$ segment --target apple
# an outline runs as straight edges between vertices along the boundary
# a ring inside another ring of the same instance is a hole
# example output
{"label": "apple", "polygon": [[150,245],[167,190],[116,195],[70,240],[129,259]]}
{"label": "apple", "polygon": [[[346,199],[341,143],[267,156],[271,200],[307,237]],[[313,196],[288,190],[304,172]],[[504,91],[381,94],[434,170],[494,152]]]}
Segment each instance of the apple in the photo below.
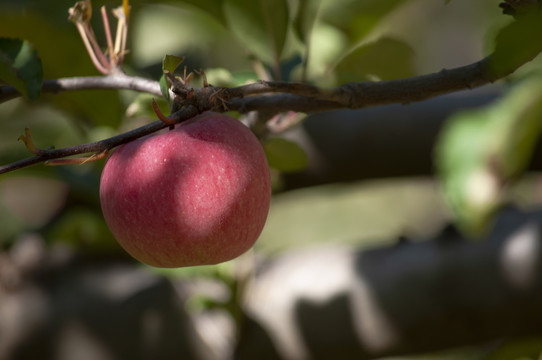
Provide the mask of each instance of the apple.
{"label": "apple", "polygon": [[115,149],[107,160],[101,176],[100,199],[104,217],[112,233],[121,246],[136,259],[146,264],[157,267],[180,267],[220,263],[237,257],[253,246],[263,229],[270,208],[271,190],[269,167],[261,144],[251,131],[236,119],[218,113],[204,113],[190,122],[178,124],[175,129],[138,139]]}

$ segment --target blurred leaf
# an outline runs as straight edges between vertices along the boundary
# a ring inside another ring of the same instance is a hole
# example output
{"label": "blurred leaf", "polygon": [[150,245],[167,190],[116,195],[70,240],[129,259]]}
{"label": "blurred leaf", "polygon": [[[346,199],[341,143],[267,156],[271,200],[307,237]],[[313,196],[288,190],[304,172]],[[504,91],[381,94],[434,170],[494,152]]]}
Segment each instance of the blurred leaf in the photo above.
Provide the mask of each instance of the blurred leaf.
{"label": "blurred leaf", "polygon": [[174,278],[208,278],[219,279],[227,283],[232,282],[235,277],[235,264],[237,260],[236,259],[213,265],[208,265],[174,268],[161,268],[145,265],[150,271],[167,277]]}
{"label": "blurred leaf", "polygon": [[257,74],[252,71],[240,71],[232,73],[228,70],[224,68],[212,68],[204,70],[207,77],[209,84],[215,86],[232,87],[244,85],[250,82],[254,82],[258,80]]}
{"label": "blurred leaf", "polygon": [[293,22],[294,30],[299,38],[306,44],[309,41],[311,32],[317,17],[318,11],[320,6],[321,0],[299,0],[298,10]]}
{"label": "blurred leaf", "polygon": [[321,16],[324,21],[341,29],[348,34],[351,45],[358,44],[382,19],[408,0],[389,0],[385,1],[377,0],[366,0],[362,1],[356,0],[329,0],[322,3]]}
{"label": "blurred leaf", "polygon": [[209,84],[216,86],[230,87],[235,86],[234,79],[232,73],[228,69],[222,68],[211,68],[209,69],[205,69],[205,73]]}
{"label": "blurred leaf", "polygon": [[541,130],[542,104],[542,77],[538,76],[522,82],[501,100],[487,108],[460,113],[452,117],[444,128],[436,149],[436,164],[445,195],[457,219],[458,224],[467,232],[474,235],[480,235],[485,231],[493,213],[502,203],[504,186],[515,180],[524,170],[530,160],[534,146]]}
{"label": "blurred leaf", "polygon": [[297,144],[289,140],[282,138],[270,138],[265,141],[264,148],[270,167],[286,172],[293,172],[302,170],[308,166],[308,159],[303,149]]}
{"label": "blurred leaf", "polygon": [[321,185],[284,192],[273,196],[273,201],[265,227],[256,245],[256,251],[271,254],[288,250],[311,247],[318,245],[330,246],[346,245],[358,248],[370,244],[391,244],[408,229],[409,234],[431,234],[439,230],[448,217],[438,192],[430,179],[414,178],[404,178]]}
{"label": "blurred leaf", "polygon": [[359,47],[343,58],[336,66],[335,70],[339,83],[345,83],[355,81],[361,81],[374,80],[374,76],[379,80],[388,80],[409,77],[415,75],[415,68],[413,58],[413,51],[410,46],[401,41],[390,38],[382,38],[374,42]]}
{"label": "blurred leaf", "polygon": [[511,71],[515,70],[517,66],[529,61],[542,51],[542,20],[542,12],[538,11],[533,11],[522,16],[502,29],[496,37],[495,48],[491,58],[490,69],[496,75],[507,74]]}
{"label": "blurred leaf", "polygon": [[309,60],[311,53],[311,36],[317,17],[321,1],[319,0],[299,0],[297,12],[293,22],[293,28],[297,36],[305,46],[305,50],[302,62],[302,68],[301,81],[305,82],[307,80]]}
{"label": "blurred leaf", "polygon": [[182,0],[182,2],[195,6],[214,17],[217,20],[223,24],[225,23],[224,15],[222,9],[222,5],[225,0]]}
{"label": "blurred leaf", "polygon": [[[75,125],[74,121],[63,111],[58,110],[51,106],[36,104],[33,106],[26,106],[23,100],[18,99],[6,103],[2,105],[2,112],[0,112],[0,164],[5,164],[31,156],[29,152],[22,142],[16,140],[17,138],[24,133],[24,127],[27,126],[31,128],[34,143],[39,147],[44,148],[53,145],[58,148],[79,144],[85,142],[85,137]],[[52,172],[55,168],[53,167],[38,166],[28,169]]]}
{"label": "blurred leaf", "polygon": [[87,126],[103,125],[105,126],[116,127],[120,124],[124,110],[118,90],[82,90],[80,91],[63,92],[62,94],[42,94],[42,98],[47,102],[54,105],[56,107],[72,114],[72,120],[76,125],[80,127],[80,131],[87,132]]}
{"label": "blurred leaf", "polygon": [[261,60],[269,64],[277,64],[280,58],[285,43],[289,25],[289,14],[287,0],[255,0],[251,1],[239,0],[224,0],[224,12],[229,28],[245,47]]}
{"label": "blurred leaf", "polygon": [[167,102],[164,98],[157,98],[150,94],[143,93],[138,95],[126,110],[126,117],[136,117],[143,116],[155,119],[156,115],[152,106],[152,101],[154,98],[160,108],[164,113],[164,109],[169,109]]}
{"label": "blurred leaf", "polygon": [[[55,2],[45,6],[40,3],[34,3],[23,11],[3,6],[0,1],[0,34],[27,39],[31,42],[39,54],[42,62],[44,78],[58,78],[74,76],[83,76],[97,74],[74,25],[67,20],[67,9],[72,3],[64,7]],[[115,126],[121,121],[122,110],[118,91],[112,90],[103,91],[89,90],[84,90],[54,94],[42,93],[40,99],[52,104],[57,108],[74,115],[73,120],[76,120],[82,132],[85,125],[104,124]],[[37,12],[36,8],[42,10]]]}
{"label": "blurred leaf", "polygon": [[47,239],[54,243],[58,242],[68,244],[85,252],[85,254],[124,254],[124,252],[110,232],[100,212],[80,207],[70,207],[69,211],[65,211],[50,227],[47,235]]}
{"label": "blurred leaf", "polygon": [[39,96],[43,79],[43,72],[41,60],[33,46],[28,41],[24,40],[8,38],[0,38],[0,80],[5,83],[13,86],[22,94],[29,99],[36,100]]}
{"label": "blurred leaf", "polygon": [[292,79],[296,81],[306,81],[322,87],[329,87],[337,85],[334,74],[330,70],[337,64],[337,60],[343,56],[348,45],[348,41],[344,33],[337,28],[320,21],[315,23],[311,33],[310,45],[308,49],[309,53],[306,55],[310,61],[306,64],[300,64],[297,69],[293,70]]}
{"label": "blurred leaf", "polygon": [[233,80],[233,86],[237,86],[244,85],[248,83],[254,82],[258,80],[258,75],[253,71],[238,71],[233,73],[232,72]]}
{"label": "blurred leaf", "polygon": [[230,31],[226,31],[225,26],[213,17],[194,6],[184,6],[177,1],[167,1],[168,6],[163,3],[152,3],[148,2],[138,11],[134,13],[134,20],[131,24],[131,50],[129,58],[133,65],[155,71],[157,66],[161,66],[164,54],[190,55],[186,62],[189,68],[204,68],[212,66],[223,66],[231,61],[237,61],[232,65],[228,65],[229,70],[238,66],[244,67],[247,61],[240,61],[239,55],[243,53],[241,46]]}

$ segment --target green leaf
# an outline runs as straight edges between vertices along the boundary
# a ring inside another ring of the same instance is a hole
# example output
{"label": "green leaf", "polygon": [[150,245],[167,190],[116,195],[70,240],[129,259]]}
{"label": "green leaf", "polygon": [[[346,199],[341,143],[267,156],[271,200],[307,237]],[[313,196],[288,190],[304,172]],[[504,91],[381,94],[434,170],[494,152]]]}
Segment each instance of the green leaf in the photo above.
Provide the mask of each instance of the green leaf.
{"label": "green leaf", "polygon": [[302,170],[308,166],[308,159],[306,154],[300,146],[294,142],[281,138],[271,138],[266,140],[263,146],[268,160],[269,166],[284,172],[293,172]]}
{"label": "green leaf", "polygon": [[360,46],[347,55],[339,62],[335,68],[335,72],[339,83],[343,83],[355,81],[380,80],[388,80],[409,77],[415,75],[415,68],[413,58],[413,51],[410,46],[399,40],[384,37],[374,42]]}
{"label": "green leaf", "polygon": [[43,81],[43,72],[41,60],[33,47],[28,41],[24,40],[9,38],[0,38],[0,80],[5,83],[14,86],[24,96],[32,100],[38,99]]}
{"label": "green leaf", "polygon": [[232,32],[246,48],[261,60],[268,64],[278,64],[285,43],[289,25],[289,14],[287,0],[255,0],[251,1],[241,0],[224,0],[224,12],[228,26]]}
{"label": "green leaf", "polygon": [[542,12],[538,11],[534,11],[523,15],[515,21],[505,27],[497,34],[494,51],[490,60],[490,69],[495,76],[500,76],[507,75],[512,72],[518,67],[531,60],[539,54],[542,50],[542,41],[539,40],[542,38]]}
{"label": "green leaf", "polygon": [[[162,65],[162,71],[169,71],[172,75],[184,60],[184,58],[179,56],[171,55],[167,55],[163,58]],[[172,105],[169,93],[169,89],[171,85],[169,83],[164,75],[161,75],[159,82],[161,91],[168,104]]]}
{"label": "green leaf", "polygon": [[174,55],[166,55],[163,60],[162,65],[162,70],[164,71],[166,70],[173,74],[184,60],[184,57],[182,57]]}
{"label": "green leaf", "polygon": [[163,95],[164,99],[166,99],[167,103],[171,106],[171,101],[169,92],[169,88],[170,86],[167,80],[166,79],[165,75],[162,75],[159,80],[160,88],[161,91]]}
{"label": "green leaf", "polygon": [[498,102],[486,108],[458,113],[449,119],[436,146],[436,162],[437,170],[443,186],[444,194],[461,228],[472,235],[481,235],[486,231],[493,214],[500,206],[504,200],[504,188],[522,174],[530,160],[537,139],[541,132],[542,102],[542,76],[536,76],[521,83],[502,99]]}

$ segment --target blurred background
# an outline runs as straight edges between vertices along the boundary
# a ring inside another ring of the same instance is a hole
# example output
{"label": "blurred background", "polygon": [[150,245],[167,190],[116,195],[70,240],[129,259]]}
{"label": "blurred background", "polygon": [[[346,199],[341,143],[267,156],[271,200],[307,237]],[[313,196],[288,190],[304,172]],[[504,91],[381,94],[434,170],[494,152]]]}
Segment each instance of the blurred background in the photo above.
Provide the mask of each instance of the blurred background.
{"label": "blurred background", "polygon": [[[400,236],[422,239],[436,235],[450,220],[450,214],[434,176],[433,149],[439,130],[450,115],[464,109],[484,106],[499,98],[506,87],[506,82],[409,105],[394,105],[354,111],[336,111],[310,115],[299,124],[278,135],[301,146],[308,160],[307,167],[292,172],[273,169],[275,187],[269,218],[256,247],[239,259],[218,266],[168,270],[150,268],[133,261],[116,243],[102,217],[98,195],[100,174],[104,160],[82,165],[50,167],[40,165],[0,175],[0,359],[172,359],[177,358],[232,359],[239,338],[245,303],[252,301],[246,292],[258,272],[293,254],[373,247],[396,243]],[[310,37],[310,47],[289,30],[280,62],[282,80],[302,80],[304,55],[310,54],[305,79],[320,86],[334,86],[350,81],[391,79],[440,71],[478,61],[490,52],[497,31],[513,19],[502,14],[497,2],[410,0],[379,1],[323,0]],[[211,84],[238,84],[259,78],[257,56],[231,30],[220,1],[132,1],[127,56],[122,69],[128,74],[159,80],[164,54],[184,56],[188,69],[206,69]],[[30,157],[18,137],[30,126],[36,146],[60,148],[99,140],[155,120],[146,110],[150,97],[126,90],[87,90],[42,95],[38,101],[16,99],[0,104],[0,165]],[[42,60],[45,79],[97,75],[76,29],[67,18],[71,1],[0,1],[0,36],[27,39],[33,44]],[[533,172],[512,191],[519,205],[537,204],[540,196],[539,176]],[[93,27],[103,45],[105,41],[98,9],[104,4],[109,10],[122,4],[116,1],[93,1]],[[541,65],[540,59],[521,68],[512,78],[520,78]],[[479,348],[463,350],[460,356],[478,358]],[[292,18],[300,1],[289,1]],[[258,359],[280,356],[268,351]]]}

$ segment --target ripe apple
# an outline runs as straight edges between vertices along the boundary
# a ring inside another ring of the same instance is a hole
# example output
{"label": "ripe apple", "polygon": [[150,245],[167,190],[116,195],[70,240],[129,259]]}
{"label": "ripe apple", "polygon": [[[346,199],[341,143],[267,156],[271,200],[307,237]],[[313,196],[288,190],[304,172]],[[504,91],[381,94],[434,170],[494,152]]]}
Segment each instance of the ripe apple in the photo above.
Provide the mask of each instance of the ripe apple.
{"label": "ripe apple", "polygon": [[101,206],[106,221],[115,238],[126,251],[141,262],[158,267],[179,267],[220,263],[235,258],[249,249],[255,242],[263,229],[269,210],[271,194],[270,174],[265,154],[259,141],[247,127],[232,117],[214,113],[205,113],[192,121],[177,125],[175,129],[141,138],[117,148],[107,160],[101,176],[100,193]]}

